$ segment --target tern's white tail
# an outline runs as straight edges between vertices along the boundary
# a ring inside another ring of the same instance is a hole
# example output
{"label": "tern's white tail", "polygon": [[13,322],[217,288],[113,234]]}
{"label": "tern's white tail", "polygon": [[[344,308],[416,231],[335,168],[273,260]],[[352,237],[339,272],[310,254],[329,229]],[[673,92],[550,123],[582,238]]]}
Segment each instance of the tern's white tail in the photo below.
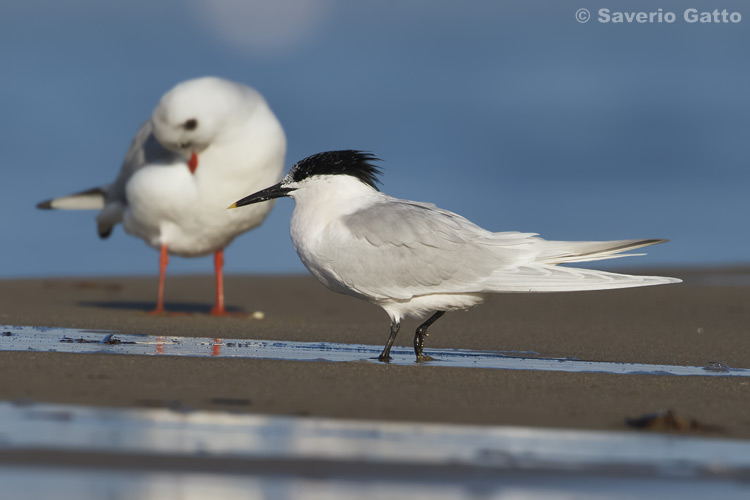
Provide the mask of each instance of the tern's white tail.
{"label": "tern's white tail", "polygon": [[511,273],[505,272],[494,272],[485,292],[551,292],[597,290],[637,287],[675,283],[680,283],[681,279],[653,276],[641,276],[621,274],[602,271],[576,268],[569,268],[552,265],[522,266]]}
{"label": "tern's white tail", "polygon": [[83,210],[100,210],[104,208],[106,191],[104,187],[97,187],[80,192],[65,196],[55,198],[38,203],[36,208],[43,209]]}
{"label": "tern's white tail", "polygon": [[594,241],[550,241],[542,240],[538,243],[542,250],[536,261],[541,263],[554,264],[581,262],[586,262],[624,257],[644,255],[645,254],[629,254],[623,253],[631,250],[666,242],[666,239],[641,239],[636,240]]}
{"label": "tern's white tail", "polygon": [[627,254],[623,252],[668,241],[663,239],[643,239],[641,240],[625,240],[598,242],[577,242],[537,240],[534,244],[539,246],[540,252],[534,261],[511,270],[506,269],[495,271],[488,283],[488,291],[501,292],[547,292],[613,289],[656,285],[681,282],[680,279],[666,277],[629,275],[593,270],[558,266],[557,264],[603,260],[642,254]]}

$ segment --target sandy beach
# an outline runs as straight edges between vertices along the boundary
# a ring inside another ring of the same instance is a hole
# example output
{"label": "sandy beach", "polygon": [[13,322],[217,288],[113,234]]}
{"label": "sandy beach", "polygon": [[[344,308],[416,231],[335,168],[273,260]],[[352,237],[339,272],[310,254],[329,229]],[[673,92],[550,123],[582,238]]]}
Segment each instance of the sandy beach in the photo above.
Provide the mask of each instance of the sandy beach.
{"label": "sandy beach", "polygon": [[[629,430],[625,419],[669,409],[700,424],[691,433],[723,437],[750,438],[750,379],[743,377],[662,376],[547,372],[389,365],[367,362],[324,363],[291,361],[2,351],[0,355],[0,399],[124,407],[156,407],[230,410],[235,412],[451,423],[537,426],[559,428]],[[682,277],[686,284],[613,291],[495,296],[470,312],[448,314],[432,328],[427,348],[515,351],[533,351],[540,356],[600,361],[703,366],[718,361],[735,368],[750,368],[750,287],[733,284],[737,273],[665,271],[648,273]],[[227,305],[236,312],[263,312],[263,320],[250,317],[213,318],[208,315],[214,296],[211,276],[168,276],[167,309],[186,315],[155,317],[144,313],[154,305],[156,277],[0,280],[0,324],[64,327],[156,335],[350,343],[383,345],[388,333],[388,317],[376,306],[330,292],[308,276],[230,276],[226,278]],[[404,322],[396,346],[411,346],[415,321]]]}

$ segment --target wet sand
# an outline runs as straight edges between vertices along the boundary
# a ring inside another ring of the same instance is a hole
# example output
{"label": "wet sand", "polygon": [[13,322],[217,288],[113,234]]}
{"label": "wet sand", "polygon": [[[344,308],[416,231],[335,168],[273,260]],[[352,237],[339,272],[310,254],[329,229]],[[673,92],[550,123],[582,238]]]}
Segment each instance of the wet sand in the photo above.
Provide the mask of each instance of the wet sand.
{"label": "wet sand", "polygon": [[[613,430],[629,429],[625,419],[667,409],[701,424],[690,433],[750,439],[750,380],[744,377],[693,377],[521,371],[378,364],[363,361],[339,363],[29,352],[0,352],[0,399],[130,407],[160,407],[351,418]],[[496,296],[469,312],[448,314],[432,327],[427,347],[513,351],[534,351],[545,357],[571,357],[588,360],[701,366],[720,361],[734,368],[750,368],[750,286],[720,285],[748,275],[690,272],[650,272],[685,278],[686,284],[614,291]],[[208,315],[213,299],[213,278],[169,276],[167,282],[167,309],[190,314],[164,317],[145,314],[154,305],[156,282],[154,277],[10,280],[0,281],[0,324],[100,329],[142,334],[371,344],[382,345],[388,334],[388,317],[378,307],[328,291],[310,277],[230,276],[226,278],[227,303],[235,312],[264,312],[264,320],[247,317],[212,318]],[[411,346],[415,321],[404,322],[396,345]]]}

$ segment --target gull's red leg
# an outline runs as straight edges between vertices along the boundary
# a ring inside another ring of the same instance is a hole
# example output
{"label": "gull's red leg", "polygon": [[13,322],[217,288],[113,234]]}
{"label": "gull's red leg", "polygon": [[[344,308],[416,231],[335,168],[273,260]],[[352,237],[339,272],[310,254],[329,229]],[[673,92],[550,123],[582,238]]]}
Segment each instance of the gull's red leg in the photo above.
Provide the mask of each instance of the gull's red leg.
{"label": "gull's red leg", "polygon": [[212,315],[228,315],[225,309],[224,300],[223,273],[223,267],[224,261],[223,254],[223,250],[219,250],[214,255],[214,262],[216,285],[216,303],[211,312]]}
{"label": "gull's red leg", "polygon": [[160,267],[159,276],[158,295],[156,308],[149,313],[153,314],[161,314],[165,312],[164,305],[165,272],[169,261],[166,244],[162,244],[160,252],[159,267]]}

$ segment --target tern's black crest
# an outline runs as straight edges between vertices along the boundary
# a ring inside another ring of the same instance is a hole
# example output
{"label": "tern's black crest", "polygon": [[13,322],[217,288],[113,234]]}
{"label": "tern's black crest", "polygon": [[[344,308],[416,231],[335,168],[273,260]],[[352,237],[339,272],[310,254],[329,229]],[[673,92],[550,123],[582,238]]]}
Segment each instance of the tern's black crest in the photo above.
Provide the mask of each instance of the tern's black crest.
{"label": "tern's black crest", "polygon": [[296,163],[287,176],[288,181],[298,182],[317,175],[349,175],[355,177],[372,188],[378,190],[376,184],[380,183],[378,176],[383,172],[370,162],[381,161],[371,153],[354,150],[339,150],[319,153],[308,157]]}

